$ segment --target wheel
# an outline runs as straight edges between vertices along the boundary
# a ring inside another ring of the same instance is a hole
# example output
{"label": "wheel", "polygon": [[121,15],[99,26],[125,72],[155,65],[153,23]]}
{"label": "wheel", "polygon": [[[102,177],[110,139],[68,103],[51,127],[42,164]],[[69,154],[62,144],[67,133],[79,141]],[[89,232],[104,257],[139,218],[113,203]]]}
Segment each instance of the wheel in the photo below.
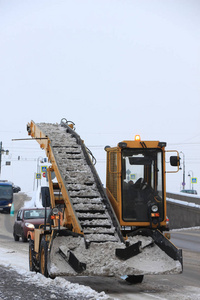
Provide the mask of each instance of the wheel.
{"label": "wheel", "polygon": [[15,241],[19,241],[19,236],[15,234],[15,230],[13,233],[13,236]]}
{"label": "wheel", "polygon": [[34,257],[34,242],[33,240],[29,240],[29,270],[35,272],[33,271],[37,271],[36,266],[35,268]]}
{"label": "wheel", "polygon": [[144,276],[145,275],[128,275],[128,277],[126,279],[127,282],[131,284],[135,284],[142,283]]}
{"label": "wheel", "polygon": [[46,242],[44,236],[41,241],[40,250],[40,273],[44,275],[46,277],[48,277],[47,262],[48,247],[48,243]]}
{"label": "wheel", "polygon": [[23,231],[21,236],[22,238],[22,242],[27,242],[27,238],[25,236]]}

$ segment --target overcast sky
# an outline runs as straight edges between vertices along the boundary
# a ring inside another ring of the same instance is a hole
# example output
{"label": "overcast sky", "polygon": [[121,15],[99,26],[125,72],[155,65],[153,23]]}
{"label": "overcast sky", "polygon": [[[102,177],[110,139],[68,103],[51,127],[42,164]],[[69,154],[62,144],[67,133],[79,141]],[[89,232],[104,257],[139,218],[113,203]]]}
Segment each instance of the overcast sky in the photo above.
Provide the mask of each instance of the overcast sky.
{"label": "overcast sky", "polygon": [[[157,140],[166,141],[171,149],[177,149],[185,154],[187,180],[189,171],[193,171],[193,176],[200,178],[200,55],[200,0],[120,0],[96,0],[91,1],[43,0],[0,0],[0,97],[1,101],[0,140],[5,148],[9,148],[12,167],[2,166],[2,177],[11,179],[24,187],[24,175],[17,176],[19,169],[26,175],[26,185],[32,185],[33,178],[31,174],[36,165],[35,161],[15,161],[18,156],[29,159],[37,158],[41,153],[35,142],[10,142],[14,138],[27,138],[26,125],[29,121],[59,123],[63,117],[76,123],[76,130],[95,154],[98,162],[97,168],[104,183],[105,177],[105,154],[102,148],[106,145],[115,146],[120,140],[133,139],[135,134],[140,134],[143,140]],[[168,177],[169,188],[180,190],[182,172]],[[200,189],[199,182],[194,188]],[[191,188],[188,180],[186,188]],[[3,157],[3,165],[7,158]]]}

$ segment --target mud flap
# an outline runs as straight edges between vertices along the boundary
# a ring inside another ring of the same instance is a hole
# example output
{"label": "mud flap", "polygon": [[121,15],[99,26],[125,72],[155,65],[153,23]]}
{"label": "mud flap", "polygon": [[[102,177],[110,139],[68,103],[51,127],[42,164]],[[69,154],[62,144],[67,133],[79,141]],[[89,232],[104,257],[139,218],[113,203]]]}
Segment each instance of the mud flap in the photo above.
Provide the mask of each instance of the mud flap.
{"label": "mud flap", "polygon": [[138,242],[134,244],[123,249],[116,249],[115,254],[117,257],[123,260],[126,260],[132,257],[137,255],[137,254],[141,253],[141,241],[138,241]]}
{"label": "mud flap", "polygon": [[59,253],[72,268],[78,273],[80,273],[86,270],[86,264],[79,261],[75,255],[69,250],[67,252],[67,256],[59,247]]}

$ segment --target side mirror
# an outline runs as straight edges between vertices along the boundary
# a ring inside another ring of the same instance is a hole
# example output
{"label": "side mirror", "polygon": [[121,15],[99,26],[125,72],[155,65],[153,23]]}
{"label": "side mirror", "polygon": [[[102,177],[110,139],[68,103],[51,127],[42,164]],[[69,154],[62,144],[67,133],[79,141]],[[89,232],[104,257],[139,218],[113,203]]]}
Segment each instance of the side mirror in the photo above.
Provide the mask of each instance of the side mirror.
{"label": "side mirror", "polygon": [[174,171],[170,170],[164,171],[167,173],[175,173],[179,171],[180,162],[180,158],[179,153],[177,150],[169,150],[165,151],[165,153],[170,152],[176,153],[176,155],[168,157],[170,160],[170,164],[172,167],[176,167],[178,168]]}
{"label": "side mirror", "polygon": [[179,166],[180,164],[180,157],[176,156],[171,156],[170,159],[170,165],[173,166]]}
{"label": "side mirror", "polygon": [[45,207],[49,207],[51,206],[50,197],[49,187],[41,187],[42,201],[42,206]]}

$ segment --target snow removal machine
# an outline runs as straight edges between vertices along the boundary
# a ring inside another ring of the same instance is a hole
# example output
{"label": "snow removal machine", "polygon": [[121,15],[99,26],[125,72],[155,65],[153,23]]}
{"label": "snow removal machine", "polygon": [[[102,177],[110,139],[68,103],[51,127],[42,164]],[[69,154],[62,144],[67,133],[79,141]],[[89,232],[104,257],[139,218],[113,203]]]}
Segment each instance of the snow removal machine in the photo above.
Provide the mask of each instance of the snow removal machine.
{"label": "snow removal machine", "polygon": [[[43,194],[42,201],[44,207],[51,207],[51,213],[42,225],[32,232],[29,242],[29,262],[30,270],[42,273],[46,277],[81,275],[82,276],[125,276],[128,281],[134,283],[142,282],[144,274],[176,274],[182,272],[182,250],[175,247],[165,235],[168,228],[166,205],[166,186],[165,182],[166,170],[165,164],[166,143],[157,141],[141,141],[138,135],[134,141],[125,141],[118,143],[117,147],[104,147],[107,154],[107,169],[106,188],[104,188],[94,166],[94,158],[91,153],[75,130],[73,122],[62,119],[60,124],[30,122],[27,126],[28,134],[39,143],[41,148],[45,150],[50,166],[47,170],[49,188],[48,186]],[[170,157],[171,166],[175,166],[178,172],[180,159],[177,151],[175,155]]]}

